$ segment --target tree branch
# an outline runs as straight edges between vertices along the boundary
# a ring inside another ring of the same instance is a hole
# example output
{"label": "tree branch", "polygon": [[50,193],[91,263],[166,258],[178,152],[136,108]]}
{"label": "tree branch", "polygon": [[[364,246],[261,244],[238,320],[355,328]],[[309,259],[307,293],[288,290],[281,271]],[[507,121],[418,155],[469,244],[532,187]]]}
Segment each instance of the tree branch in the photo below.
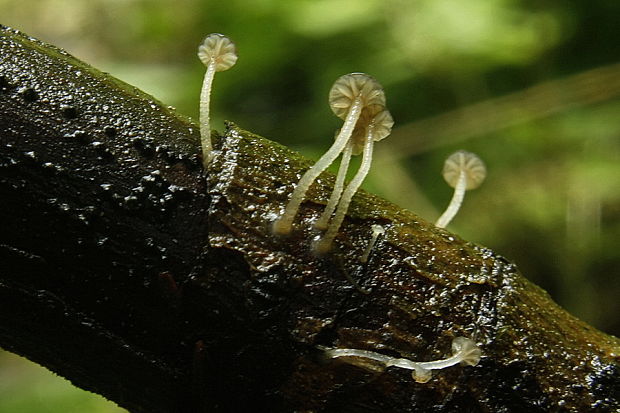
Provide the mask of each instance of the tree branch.
{"label": "tree branch", "polygon": [[[2,26],[0,38],[0,346],[46,366],[81,387],[103,395],[134,412],[265,411],[411,412],[416,411],[614,411],[620,408],[620,342],[569,315],[518,273],[516,267],[488,249],[470,243],[364,191],[357,194],[331,254],[317,258],[310,250],[312,220],[318,218],[327,200],[334,177],[325,173],[311,191],[292,235],[285,239],[271,236],[270,224],[281,211],[299,176],[311,163],[286,148],[229,124],[224,136],[215,136],[216,154],[206,180],[200,165],[198,127],[136,89],[101,73],[57,49]],[[454,336],[475,338],[484,355],[477,367],[458,366],[436,372],[430,383],[415,383],[408,372],[392,367],[385,371],[325,358],[319,346],[357,348],[424,361],[446,357]],[[364,265],[359,260],[370,238],[372,224],[381,224],[387,229]]]}

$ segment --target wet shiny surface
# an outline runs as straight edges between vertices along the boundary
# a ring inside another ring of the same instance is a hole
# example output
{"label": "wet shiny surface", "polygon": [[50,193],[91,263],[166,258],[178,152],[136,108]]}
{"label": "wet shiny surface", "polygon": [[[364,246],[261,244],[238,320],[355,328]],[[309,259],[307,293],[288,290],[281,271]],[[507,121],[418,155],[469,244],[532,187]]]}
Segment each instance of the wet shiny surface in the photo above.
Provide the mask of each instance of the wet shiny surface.
{"label": "wet shiny surface", "polygon": [[[513,264],[486,248],[468,242],[362,190],[355,198],[330,255],[314,256],[310,245],[319,233],[311,225],[320,215],[330,193],[333,176],[322,174],[300,211],[291,236],[281,237],[270,235],[270,224],[282,211],[294,184],[311,163],[285,148],[230,125],[211,166],[210,193],[212,198],[210,246],[243,254],[249,264],[253,284],[262,285],[263,299],[275,303],[281,295],[287,296],[286,311],[276,323],[293,326],[294,342],[309,346],[310,355],[295,360],[294,372],[281,387],[283,394],[295,399],[307,397],[304,408],[317,407],[331,411],[419,411],[453,411],[467,408],[476,411],[517,410],[522,409],[579,411],[586,406],[612,411],[617,405],[617,396],[596,394],[590,382],[618,377],[618,341],[599,332],[565,313],[542,291],[523,278]],[[395,369],[381,372],[323,360],[310,350],[316,346],[365,349],[418,360],[430,360],[449,355],[449,343],[454,336],[472,337],[482,346],[483,358],[477,367],[458,367],[437,373],[432,381],[422,386]],[[364,265],[359,260],[370,238],[372,224],[382,224],[387,232]],[[312,387],[311,396],[299,393]]]}
{"label": "wet shiny surface", "polygon": [[[198,133],[193,124],[136,89],[103,74],[59,50],[10,29],[0,27],[0,220],[2,227],[0,231],[0,343],[4,347],[38,361],[86,389],[94,389],[130,408],[137,396],[163,406],[160,399],[148,394],[149,381],[170,381],[168,390],[159,392],[161,399],[175,400],[188,373],[174,372],[180,360],[189,366],[192,358],[182,353],[194,345],[185,343],[191,328],[180,323],[179,308],[160,274],[174,274],[175,283],[182,284],[200,264],[207,232],[206,219],[208,200],[198,152]],[[135,377],[134,385],[120,390],[116,376]],[[35,329],[45,339],[34,343],[29,336]],[[87,348],[83,343],[97,343]]]}

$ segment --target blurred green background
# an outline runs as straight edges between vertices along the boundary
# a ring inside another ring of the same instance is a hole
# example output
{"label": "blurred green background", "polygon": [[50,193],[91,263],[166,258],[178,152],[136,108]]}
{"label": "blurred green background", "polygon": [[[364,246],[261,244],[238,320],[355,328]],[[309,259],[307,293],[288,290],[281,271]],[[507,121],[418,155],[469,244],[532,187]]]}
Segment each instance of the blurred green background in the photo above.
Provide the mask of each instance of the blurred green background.
{"label": "blurred green background", "polygon": [[[619,0],[313,0],[197,1],[91,0],[85,3],[67,0],[0,0],[0,22],[63,48],[92,65],[137,86],[185,114],[197,119],[197,104],[204,68],[196,57],[197,46],[206,34],[221,31],[237,43],[239,59],[233,70],[216,75],[212,100],[212,124],[221,131],[223,119],[233,120],[242,127],[292,147],[316,160],[329,145],[341,121],[332,114],[326,102],[329,89],[337,76],[357,70],[371,74],[383,84],[396,124],[392,136],[377,145],[375,164],[364,187],[434,222],[448,202],[452,191],[439,176],[445,157],[459,148],[475,152],[488,164],[488,178],[481,188],[467,194],[463,207],[449,228],[466,239],[489,247],[517,263],[524,275],[547,290],[555,300],[578,317],[611,334],[620,335],[620,45]],[[26,366],[23,374],[15,371],[16,357],[0,354],[0,412],[52,411],[63,403],[50,390],[46,407],[36,404],[40,393],[27,395],[41,370]],[[67,398],[78,405],[86,394],[68,386]]]}

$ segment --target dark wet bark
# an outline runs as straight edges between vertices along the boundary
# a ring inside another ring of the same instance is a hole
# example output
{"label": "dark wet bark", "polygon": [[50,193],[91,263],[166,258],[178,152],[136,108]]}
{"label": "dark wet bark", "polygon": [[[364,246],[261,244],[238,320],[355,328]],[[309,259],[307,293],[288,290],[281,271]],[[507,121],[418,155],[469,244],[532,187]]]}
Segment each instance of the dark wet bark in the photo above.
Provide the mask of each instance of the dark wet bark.
{"label": "dark wet bark", "polygon": [[[620,343],[566,313],[518,273],[516,267],[488,249],[467,242],[363,191],[356,196],[332,253],[318,258],[311,252],[312,223],[325,204],[334,177],[325,175],[313,188],[290,237],[280,239],[270,234],[270,224],[281,210],[301,172],[311,164],[289,149],[229,125],[225,135],[216,138],[217,154],[206,179],[201,166],[198,131],[194,124],[137,90],[99,72],[63,52],[4,27],[0,32],[0,346],[44,365],[83,388],[96,392],[135,412],[257,411],[412,412],[592,411],[611,412],[620,409]],[[454,336],[474,337],[483,350],[483,360],[475,367],[458,366],[436,372],[429,383],[415,383],[408,372],[393,367],[383,372],[323,358],[318,346],[369,349],[422,361],[446,357]],[[376,222],[387,228],[365,265],[359,261]]]}

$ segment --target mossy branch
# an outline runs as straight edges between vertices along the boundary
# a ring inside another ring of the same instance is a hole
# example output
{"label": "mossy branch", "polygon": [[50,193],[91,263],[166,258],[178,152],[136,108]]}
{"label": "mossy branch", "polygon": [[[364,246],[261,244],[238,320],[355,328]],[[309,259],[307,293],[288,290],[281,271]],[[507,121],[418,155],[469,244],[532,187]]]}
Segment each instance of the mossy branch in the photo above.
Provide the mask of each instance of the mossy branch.
{"label": "mossy branch", "polygon": [[[514,265],[487,249],[468,242],[366,192],[357,193],[330,255],[318,257],[311,252],[312,221],[321,215],[334,178],[326,174],[313,186],[289,237],[273,237],[269,226],[282,211],[295,182],[311,163],[284,147],[231,125],[215,142],[215,155],[206,179],[202,170],[197,126],[136,89],[99,72],[61,51],[3,26],[0,35],[0,345],[44,365],[83,388],[94,391],[135,412],[258,411],[401,411],[613,411],[620,408],[620,342],[573,318],[519,274]],[[484,355],[477,367],[459,366],[440,371],[427,383],[416,383],[407,372],[391,367],[387,371],[325,359],[321,346],[369,350],[420,361],[445,358],[456,335],[475,339]],[[360,262],[375,223],[386,228],[365,263]]]}

